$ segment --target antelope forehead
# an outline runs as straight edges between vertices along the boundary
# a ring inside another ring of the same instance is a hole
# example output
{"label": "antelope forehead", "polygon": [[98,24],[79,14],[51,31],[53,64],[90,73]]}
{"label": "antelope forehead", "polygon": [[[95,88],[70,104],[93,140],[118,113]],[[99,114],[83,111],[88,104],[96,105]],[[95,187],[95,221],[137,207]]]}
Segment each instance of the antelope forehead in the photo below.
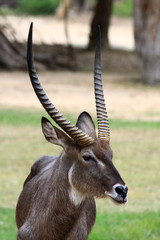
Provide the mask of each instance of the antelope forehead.
{"label": "antelope forehead", "polygon": [[91,151],[95,152],[95,156],[96,155],[98,159],[102,159],[106,160],[107,159],[111,160],[113,157],[113,153],[111,148],[109,144],[110,143],[108,143],[105,141],[102,142],[101,140],[101,142],[97,144],[97,146]]}

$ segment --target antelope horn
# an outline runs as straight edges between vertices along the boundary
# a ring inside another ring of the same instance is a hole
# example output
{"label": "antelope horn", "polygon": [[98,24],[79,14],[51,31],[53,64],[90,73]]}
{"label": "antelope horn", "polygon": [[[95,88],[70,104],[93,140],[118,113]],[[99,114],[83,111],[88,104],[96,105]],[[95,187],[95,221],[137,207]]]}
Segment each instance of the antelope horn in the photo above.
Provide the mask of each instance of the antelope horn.
{"label": "antelope horn", "polygon": [[39,100],[43,106],[44,108],[54,121],[75,141],[78,145],[83,146],[91,144],[94,142],[94,139],[85,133],[80,129],[72,124],[64,117],[62,113],[59,112],[51,102],[47,96],[40,83],[34,66],[33,56],[32,45],[32,35],[33,23],[31,23],[28,37],[27,54],[28,69],[31,82],[35,92]]}
{"label": "antelope horn", "polygon": [[95,55],[94,72],[94,82],[95,96],[96,106],[98,125],[98,138],[101,139],[105,140],[109,142],[110,140],[110,131],[108,118],[106,109],[104,96],[103,89],[101,73],[101,37],[100,26],[98,26],[98,31],[96,49]]}

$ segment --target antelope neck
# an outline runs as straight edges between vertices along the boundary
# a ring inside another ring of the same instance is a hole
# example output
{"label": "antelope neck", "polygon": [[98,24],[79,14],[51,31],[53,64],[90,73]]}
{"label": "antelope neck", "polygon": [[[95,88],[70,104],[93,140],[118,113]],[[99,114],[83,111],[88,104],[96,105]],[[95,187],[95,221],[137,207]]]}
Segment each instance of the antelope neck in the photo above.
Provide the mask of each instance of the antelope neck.
{"label": "antelope neck", "polygon": [[68,194],[69,192],[69,197],[70,201],[74,204],[74,206],[78,207],[81,203],[85,200],[86,196],[78,191],[76,189],[73,185],[72,180],[72,173],[74,169],[74,165],[72,165],[68,173],[68,178],[70,186],[69,190]]}
{"label": "antelope neck", "polygon": [[68,184],[67,186],[63,186],[65,187],[64,191],[68,191],[66,193],[68,196],[69,200],[74,206],[75,207],[79,207],[80,204],[85,200],[86,196],[78,191],[74,186],[72,182],[72,178],[74,167],[74,162],[66,157],[64,150],[61,154],[59,159],[57,159],[59,162],[59,175],[61,180],[65,179],[65,183],[68,178]]}

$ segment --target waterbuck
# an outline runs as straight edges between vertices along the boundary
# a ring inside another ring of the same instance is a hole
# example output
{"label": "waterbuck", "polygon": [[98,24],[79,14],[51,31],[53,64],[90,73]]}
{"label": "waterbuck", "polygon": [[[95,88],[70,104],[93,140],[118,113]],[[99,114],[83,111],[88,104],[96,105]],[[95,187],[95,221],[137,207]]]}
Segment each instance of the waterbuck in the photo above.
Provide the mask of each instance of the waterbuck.
{"label": "waterbuck", "polygon": [[28,39],[28,54],[27,56],[29,73],[32,85],[36,94],[44,108],[51,117],[64,131],[52,125],[50,121],[43,117],[42,120],[42,130],[47,141],[61,146],[63,150],[60,156],[44,156],[34,163],[30,173],[25,182],[17,204],[16,213],[16,220],[18,229],[17,240],[86,240],[94,224],[96,215],[96,210],[94,197],[103,198],[110,197],[115,203],[123,204],[127,202],[127,187],[112,162],[112,151],[110,147],[110,132],[108,118],[106,110],[101,77],[100,37],[100,30],[98,30],[98,38],[95,56],[94,79],[96,106],[98,125],[98,137],[97,137],[94,124],[90,115],[86,112],[82,112],[78,118],[76,126],[70,123],[55,107],[51,102],[44,91],[39,81],[34,67],[32,49],[32,25],[31,23]]}

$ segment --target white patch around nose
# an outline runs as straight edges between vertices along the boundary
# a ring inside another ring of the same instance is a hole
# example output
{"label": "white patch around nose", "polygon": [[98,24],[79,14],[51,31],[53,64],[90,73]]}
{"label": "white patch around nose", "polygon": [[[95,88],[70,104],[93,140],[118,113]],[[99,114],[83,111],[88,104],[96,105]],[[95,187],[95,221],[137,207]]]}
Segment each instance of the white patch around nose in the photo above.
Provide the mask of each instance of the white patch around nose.
{"label": "white patch around nose", "polygon": [[76,206],[78,206],[85,200],[86,196],[78,191],[76,189],[73,185],[72,180],[72,174],[74,167],[75,166],[72,166],[69,171],[68,174],[68,179],[70,184],[69,193],[69,197],[71,202]]}
{"label": "white patch around nose", "polygon": [[116,198],[118,195],[119,194],[115,191],[116,187],[121,186],[120,184],[116,184],[112,187],[112,191],[111,192],[105,191],[105,195],[107,195],[113,198]]}
{"label": "white patch around nose", "polygon": [[115,191],[116,187],[120,186],[127,187],[122,185],[118,183],[116,184],[112,187],[112,191],[111,192],[105,191],[105,195],[111,197],[111,198],[117,200],[115,201],[119,201],[119,202],[123,200],[125,204],[127,201],[128,203],[127,195],[125,199],[123,199],[123,198],[119,196],[119,194]]}

